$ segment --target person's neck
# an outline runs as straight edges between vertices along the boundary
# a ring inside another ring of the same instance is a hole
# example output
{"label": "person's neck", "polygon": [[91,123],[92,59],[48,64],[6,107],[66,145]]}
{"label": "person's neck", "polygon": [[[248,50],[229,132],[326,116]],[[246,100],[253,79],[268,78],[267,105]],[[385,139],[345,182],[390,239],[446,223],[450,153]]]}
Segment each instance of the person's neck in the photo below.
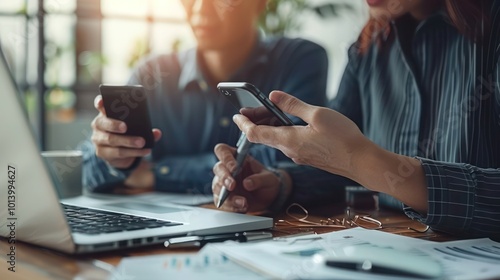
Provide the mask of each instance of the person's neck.
{"label": "person's neck", "polygon": [[244,42],[240,41],[237,47],[231,47],[226,49],[212,50],[205,50],[199,51],[199,58],[203,60],[204,65],[207,77],[211,82],[216,83],[227,80],[240,68],[244,65],[253,49],[254,46],[257,39],[257,31],[251,36],[247,36]]}
{"label": "person's neck", "polygon": [[442,6],[442,1],[431,0],[431,1],[424,0],[419,4],[411,11],[410,12],[411,16],[417,20],[417,21],[421,21],[425,19],[431,15]]}

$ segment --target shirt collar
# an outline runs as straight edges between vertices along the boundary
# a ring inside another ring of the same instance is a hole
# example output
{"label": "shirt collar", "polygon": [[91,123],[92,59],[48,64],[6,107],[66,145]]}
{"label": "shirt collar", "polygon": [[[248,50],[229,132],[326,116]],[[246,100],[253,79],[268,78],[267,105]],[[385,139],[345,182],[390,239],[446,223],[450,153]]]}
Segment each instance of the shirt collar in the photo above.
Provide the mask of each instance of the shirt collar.
{"label": "shirt collar", "polygon": [[187,89],[191,85],[198,85],[201,90],[205,90],[208,88],[207,84],[200,67],[198,66],[197,49],[193,48],[183,52],[178,53],[178,58],[181,69],[178,83],[178,87],[179,91],[183,91]]}
{"label": "shirt collar", "polygon": [[420,22],[419,23],[416,28],[416,32],[417,32],[427,25],[437,21],[448,23],[450,23],[451,22],[449,17],[448,14],[444,8],[440,8],[442,9],[439,9],[428,17]]}
{"label": "shirt collar", "polygon": [[[417,32],[423,28],[425,26],[433,22],[438,21],[444,22],[448,23],[451,22],[449,16],[444,8],[440,8],[432,14],[425,19],[418,23],[416,27],[415,32]],[[406,14],[401,17],[391,20],[391,24],[396,31],[400,25],[405,23],[408,17],[412,17],[411,16],[410,14]],[[383,38],[387,39],[388,34]]]}
{"label": "shirt collar", "polygon": [[[196,48],[193,48],[178,54],[178,59],[181,66],[180,74],[178,84],[179,91],[184,91],[193,86],[197,86],[200,91],[208,91],[208,83],[199,64],[198,57],[198,53]],[[267,41],[262,34],[259,33],[256,43],[249,57],[242,67],[233,74],[230,80],[234,80],[240,77],[244,78],[245,74],[249,72],[249,70],[258,65],[267,63],[269,59],[267,49]]]}

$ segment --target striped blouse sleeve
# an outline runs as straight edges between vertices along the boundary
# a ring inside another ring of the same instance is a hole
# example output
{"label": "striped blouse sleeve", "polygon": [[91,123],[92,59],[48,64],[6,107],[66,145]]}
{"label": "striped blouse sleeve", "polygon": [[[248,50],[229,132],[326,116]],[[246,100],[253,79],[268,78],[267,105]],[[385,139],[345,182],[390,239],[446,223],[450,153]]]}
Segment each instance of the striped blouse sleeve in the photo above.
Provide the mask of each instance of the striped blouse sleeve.
{"label": "striped blouse sleeve", "polygon": [[[404,205],[404,212],[411,218],[431,226],[434,230],[474,237],[500,237],[500,166],[493,166],[487,169],[461,163],[448,163],[419,158],[424,169],[428,190],[428,212],[425,216]],[[495,117],[500,130],[500,29],[494,29],[492,35],[496,47],[493,51],[497,60],[493,75],[494,105]],[[494,14],[495,26],[499,26],[500,14]]]}

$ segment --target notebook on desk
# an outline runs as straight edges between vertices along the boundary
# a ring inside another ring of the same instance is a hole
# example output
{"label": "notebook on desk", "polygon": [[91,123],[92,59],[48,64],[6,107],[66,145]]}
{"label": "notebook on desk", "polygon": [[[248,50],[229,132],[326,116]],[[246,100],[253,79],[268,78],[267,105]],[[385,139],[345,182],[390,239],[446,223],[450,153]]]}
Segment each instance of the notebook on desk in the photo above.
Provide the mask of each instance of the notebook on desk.
{"label": "notebook on desk", "polygon": [[111,201],[83,196],[63,200],[59,201],[55,186],[56,182],[51,178],[48,168],[41,155],[32,132],[30,124],[5,59],[0,49],[0,112],[2,119],[0,123],[0,169],[0,207],[0,236],[8,238],[10,244],[16,245],[12,240],[26,242],[72,254],[104,251],[162,243],[167,239],[176,236],[210,234],[261,229],[273,227],[273,222],[271,218],[238,214],[208,209],[177,205],[163,202],[157,205],[144,201],[130,200],[125,197]]}

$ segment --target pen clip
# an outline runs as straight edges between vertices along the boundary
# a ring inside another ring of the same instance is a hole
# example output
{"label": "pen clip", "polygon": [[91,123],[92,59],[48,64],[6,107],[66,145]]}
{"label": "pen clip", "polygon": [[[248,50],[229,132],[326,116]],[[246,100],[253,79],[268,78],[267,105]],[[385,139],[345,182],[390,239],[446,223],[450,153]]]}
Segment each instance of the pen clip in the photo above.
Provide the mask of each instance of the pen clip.
{"label": "pen clip", "polygon": [[241,133],[241,134],[236,144],[236,147],[238,147],[243,144],[244,141],[246,141],[246,134],[242,132]]}
{"label": "pen clip", "polygon": [[237,144],[237,150],[235,154],[236,162],[237,165],[235,170],[231,173],[233,178],[237,176],[241,170],[244,161],[249,151],[252,144],[246,137],[246,136],[243,132]]}

